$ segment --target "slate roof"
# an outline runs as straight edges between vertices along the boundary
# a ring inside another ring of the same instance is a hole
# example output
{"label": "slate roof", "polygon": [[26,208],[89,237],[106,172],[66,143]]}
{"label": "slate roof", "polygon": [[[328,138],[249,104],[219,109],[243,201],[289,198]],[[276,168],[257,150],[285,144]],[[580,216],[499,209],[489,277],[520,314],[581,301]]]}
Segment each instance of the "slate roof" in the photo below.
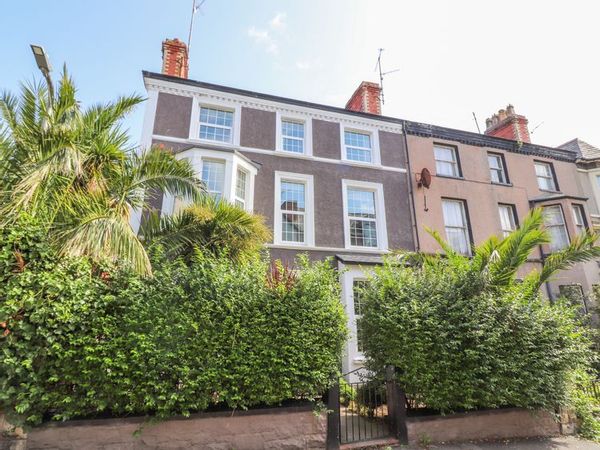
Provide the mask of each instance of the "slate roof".
{"label": "slate roof", "polygon": [[595,159],[600,158],[600,149],[578,138],[576,138],[559,146],[559,148],[567,150],[576,153],[580,158],[585,159]]}
{"label": "slate roof", "polygon": [[224,92],[244,96],[282,103],[323,110],[347,115],[351,115],[384,122],[389,122],[401,125],[406,134],[457,141],[469,145],[502,149],[511,152],[543,157],[572,162],[577,158],[576,153],[559,147],[550,147],[529,143],[522,143],[512,140],[476,133],[386,116],[348,110],[344,108],[337,107],[252,91],[182,78],[142,70],[143,77]]}
{"label": "slate roof", "polygon": [[346,254],[336,254],[337,259],[344,263],[362,264],[373,265],[378,265],[383,264],[383,258],[380,256],[368,255]]}

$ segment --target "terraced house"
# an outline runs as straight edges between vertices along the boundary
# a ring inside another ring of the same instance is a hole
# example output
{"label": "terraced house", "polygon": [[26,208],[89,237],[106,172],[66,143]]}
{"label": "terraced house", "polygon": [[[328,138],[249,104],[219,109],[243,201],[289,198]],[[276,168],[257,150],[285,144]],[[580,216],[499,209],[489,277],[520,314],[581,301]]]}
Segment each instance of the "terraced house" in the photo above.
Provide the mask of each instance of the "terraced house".
{"label": "terraced house", "polygon": [[[343,109],[187,79],[187,48],[178,39],[163,42],[163,73],[142,72],[148,96],[141,146],[160,145],[173,150],[179,158],[188,158],[212,195],[264,216],[274,235],[269,246],[272,257],[290,262],[300,251],[315,259],[332,257],[341,273],[342,300],[348,314],[351,334],[343,364],[344,373],[362,366],[360,335],[355,326],[361,312],[357,288],[384,253],[397,249],[438,251],[434,241],[424,230],[425,225],[444,233],[456,250],[469,255],[471,244],[513,230],[532,206],[543,206],[553,239],[550,245],[540,250],[530,264],[536,267],[547,254],[566,245],[570,238],[591,224],[585,195],[577,178],[576,155],[571,151],[530,144],[525,117],[516,115],[512,106],[491,119],[485,135],[381,116],[379,85],[363,81]],[[598,267],[593,263],[576,267],[548,286],[547,295],[554,298],[564,285],[577,285],[584,294],[598,281]],[[165,196],[154,206],[164,214],[173,214],[180,206],[180,200]]]}

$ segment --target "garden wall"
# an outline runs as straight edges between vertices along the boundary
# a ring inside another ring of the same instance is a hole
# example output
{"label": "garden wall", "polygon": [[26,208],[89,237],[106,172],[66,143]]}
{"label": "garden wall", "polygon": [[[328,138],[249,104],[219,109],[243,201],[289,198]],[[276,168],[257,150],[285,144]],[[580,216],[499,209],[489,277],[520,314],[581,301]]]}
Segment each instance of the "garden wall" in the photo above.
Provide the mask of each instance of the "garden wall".
{"label": "garden wall", "polygon": [[[326,419],[324,414],[319,416],[314,413],[311,406],[271,408],[246,411],[207,413],[194,414],[189,418],[175,418],[154,424],[145,424],[142,418],[84,420],[61,423],[50,423],[28,432],[27,450],[47,449],[58,450],[109,450],[124,449],[129,450],[164,449],[175,450],[180,449],[235,450],[252,449],[325,449],[326,431]],[[141,434],[133,435],[141,427]]]}
{"label": "garden wall", "polygon": [[506,409],[490,410],[439,416],[408,417],[407,424],[409,443],[416,443],[420,441],[438,442],[459,441],[550,436],[561,434],[564,428],[554,415],[546,411],[536,411],[514,408]]}

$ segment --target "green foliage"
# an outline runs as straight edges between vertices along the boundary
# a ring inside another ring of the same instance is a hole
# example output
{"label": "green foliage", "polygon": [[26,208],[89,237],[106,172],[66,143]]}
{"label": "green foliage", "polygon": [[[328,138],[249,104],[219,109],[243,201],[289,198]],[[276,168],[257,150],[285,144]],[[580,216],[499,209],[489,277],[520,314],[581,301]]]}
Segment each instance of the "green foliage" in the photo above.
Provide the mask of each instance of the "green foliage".
{"label": "green foliage", "polygon": [[[154,258],[155,276],[149,280],[129,271],[108,266],[99,268],[82,259],[53,259],[38,226],[30,224],[18,230],[4,230],[0,235],[0,265],[3,281],[0,285],[0,322],[5,322],[5,335],[0,337],[0,409],[32,425],[46,419],[58,420],[107,414],[115,415],[148,414],[161,418],[205,409],[212,405],[242,408],[260,404],[276,404],[289,398],[310,398],[327,388],[331,373],[336,372],[346,332],[346,320],[339,299],[337,276],[328,263],[310,263],[301,257],[295,282],[286,289],[272,289],[266,281],[269,265],[258,258],[235,264],[228,258],[214,258],[197,253],[189,265],[164,258],[158,253]],[[20,270],[13,251],[16,246],[25,260],[24,270]]]}
{"label": "green foliage", "polygon": [[226,254],[234,259],[250,257],[258,252],[272,236],[262,217],[248,212],[228,202],[215,200],[211,197],[207,196],[175,215],[158,217],[158,214],[153,214],[143,223],[140,233],[148,244],[162,245],[169,258],[182,257],[188,260],[194,254],[194,249],[199,248],[216,256]]}
{"label": "green foliage", "polygon": [[567,261],[582,261],[599,251],[589,237],[552,260],[549,266],[531,274],[521,283],[515,282],[515,275],[534,247],[547,240],[538,210],[523,221],[522,228],[503,240],[493,238],[476,248],[472,260],[448,250],[445,256],[416,257],[412,255],[389,256],[383,266],[377,269],[364,292],[362,325],[367,365],[380,374],[386,365],[391,364],[399,368],[399,377],[407,392],[431,408],[447,411],[488,407],[510,406],[551,408],[567,402],[569,373],[577,368],[587,366],[591,358],[589,332],[579,319],[576,308],[562,301],[551,304],[541,298],[538,290],[541,281],[545,281],[557,270],[568,266]]}
{"label": "green foliage", "polygon": [[9,93],[0,94],[0,221],[3,226],[12,227],[22,212],[26,212],[42,220],[49,240],[66,256],[88,256],[98,261],[105,259],[125,259],[138,273],[151,275],[151,268],[147,253],[130,225],[130,210],[146,208],[158,190],[198,199],[202,188],[188,162],[176,159],[168,152],[157,148],[145,149],[140,156],[129,142],[128,134],[122,127],[122,121],[143,99],[138,96],[121,97],[112,102],[83,109],[77,99],[75,86],[65,68],[53,96],[44,84],[23,84],[19,97]]}
{"label": "green foliage", "polygon": [[345,406],[347,406],[356,399],[356,390],[347,382],[342,378],[339,379],[340,397],[340,403]]}
{"label": "green foliage", "polygon": [[584,438],[600,442],[600,399],[598,396],[598,391],[594,394],[591,388],[591,384],[594,378],[584,371],[576,371],[574,374],[574,387],[571,393],[571,405],[575,412],[579,422],[577,431],[580,436]]}

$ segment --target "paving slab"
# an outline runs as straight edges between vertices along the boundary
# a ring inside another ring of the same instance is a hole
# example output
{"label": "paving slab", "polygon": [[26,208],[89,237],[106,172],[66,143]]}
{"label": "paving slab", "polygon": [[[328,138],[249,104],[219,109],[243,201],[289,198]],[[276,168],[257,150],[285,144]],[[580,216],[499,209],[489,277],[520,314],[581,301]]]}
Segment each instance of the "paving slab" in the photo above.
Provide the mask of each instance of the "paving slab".
{"label": "paving slab", "polygon": [[517,440],[506,440],[491,442],[472,442],[456,444],[433,444],[427,447],[412,447],[402,446],[392,447],[395,449],[411,450],[415,449],[444,450],[544,450],[548,449],[567,450],[600,450],[600,444],[589,441],[579,439],[572,436],[563,436],[551,438],[537,438]]}

